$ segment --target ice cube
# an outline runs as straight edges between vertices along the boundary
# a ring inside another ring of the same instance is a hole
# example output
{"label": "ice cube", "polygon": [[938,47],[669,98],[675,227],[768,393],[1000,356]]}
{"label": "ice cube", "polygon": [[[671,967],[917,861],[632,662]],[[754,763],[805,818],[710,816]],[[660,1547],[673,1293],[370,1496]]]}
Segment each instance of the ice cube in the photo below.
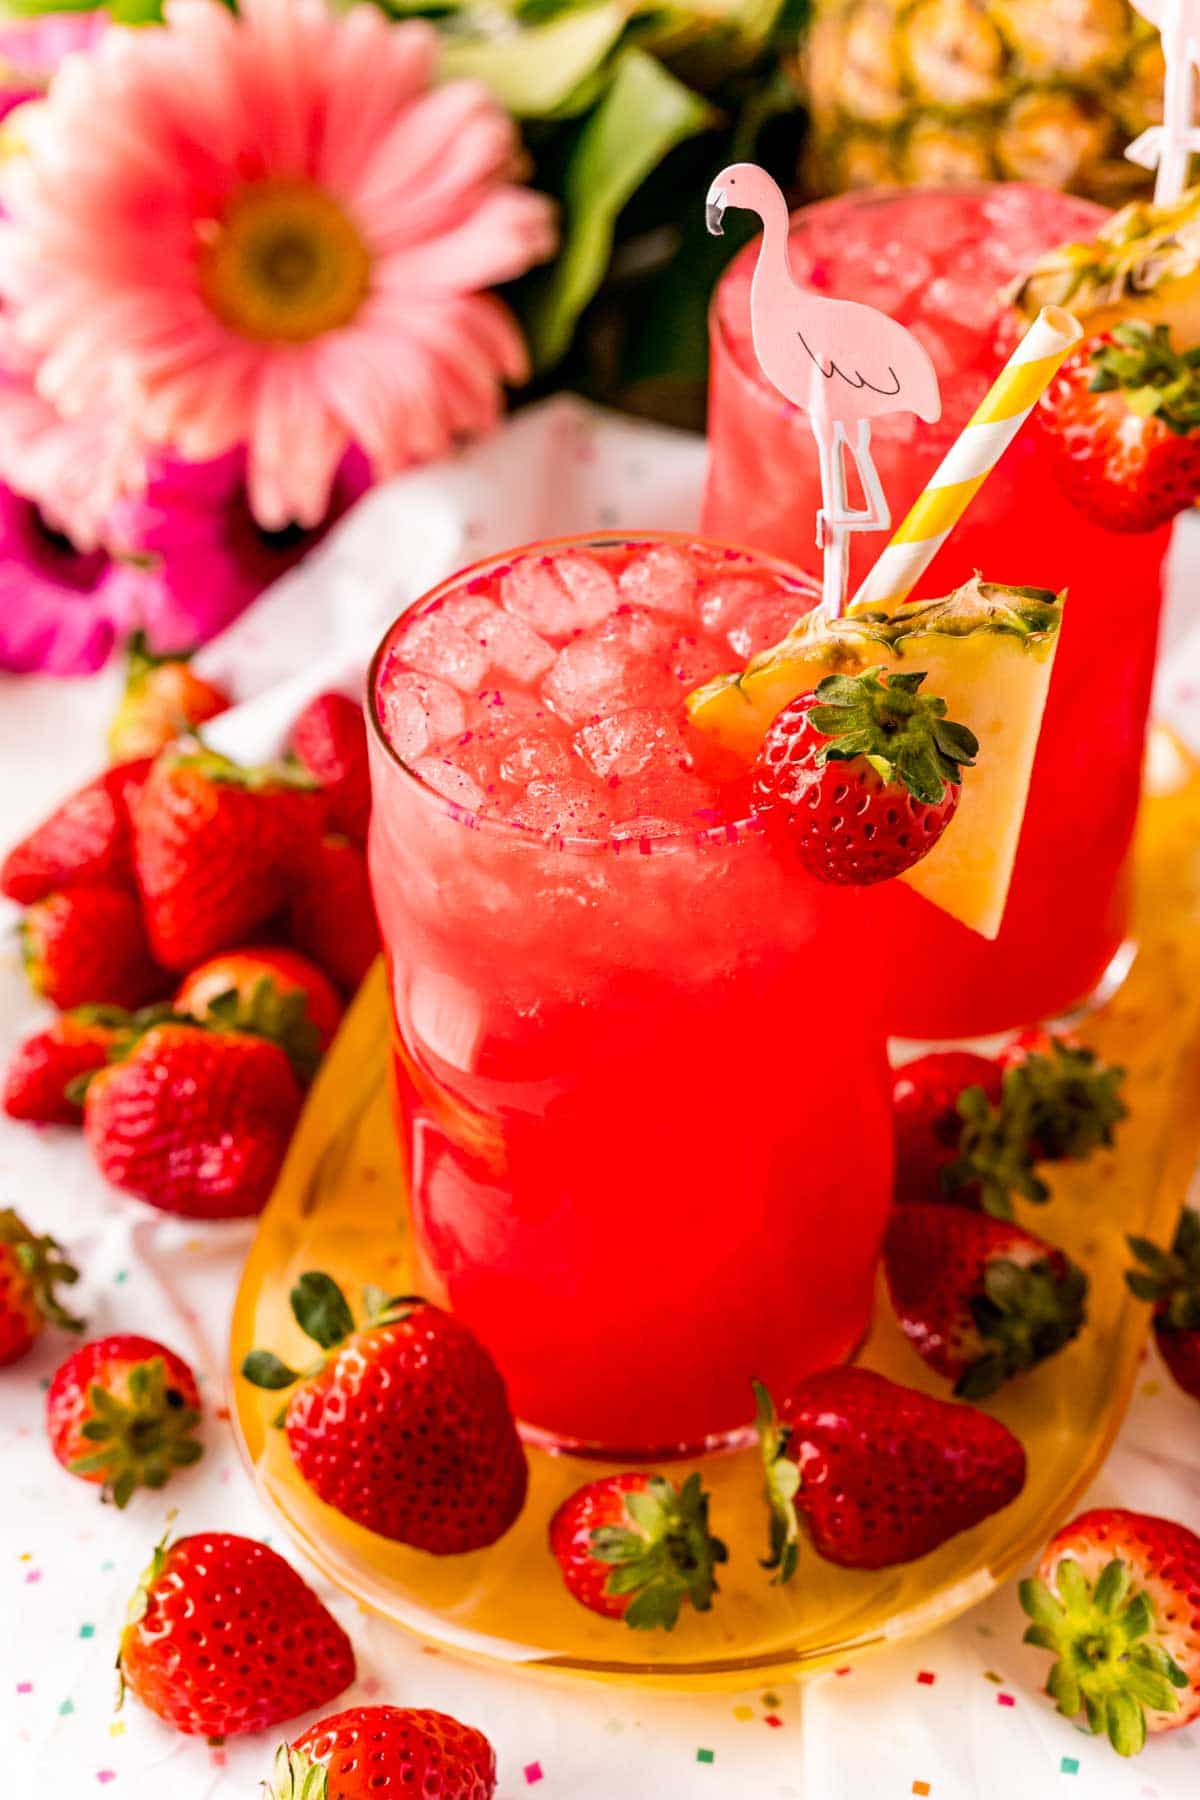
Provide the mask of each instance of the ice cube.
{"label": "ice cube", "polygon": [[640,656],[665,657],[673,640],[675,622],[644,607],[626,604],[619,607],[593,634],[601,641],[618,646],[624,651]]}
{"label": "ice cube", "polygon": [[654,610],[688,617],[692,616],[697,583],[697,570],[691,559],[683,550],[672,544],[658,544],[640,554],[623,569],[618,583],[622,599]]}
{"label": "ice cube", "polygon": [[676,691],[665,667],[645,657],[629,653],[622,645],[595,634],[575,640],[561,651],[543,686],[543,693],[556,712],[575,726],[627,707],[668,703]]}
{"label": "ice cube", "polygon": [[538,780],[531,783],[525,795],[512,809],[509,816],[513,822],[546,835],[565,837],[600,838],[607,836],[612,822],[612,810],[604,792],[586,780],[562,778],[553,780]]}
{"label": "ice cube", "polygon": [[726,633],[726,639],[736,656],[744,661],[773,646],[788,634],[800,616],[810,608],[804,596],[776,590],[769,598],[757,601],[743,611]]}
{"label": "ice cube", "polygon": [[496,610],[494,616],[483,618],[475,628],[478,640],[489,656],[492,666],[516,680],[531,684],[547,671],[555,662],[555,651],[529,624],[519,617]]}
{"label": "ice cube", "polygon": [[700,595],[698,610],[701,622],[706,630],[715,634],[725,633],[747,607],[767,599],[776,591],[772,583],[752,577],[725,576],[705,584]]}
{"label": "ice cube", "polygon": [[445,757],[423,756],[413,764],[414,770],[429,787],[466,810],[477,811],[484,802],[484,792],[473,778],[457,762]]}
{"label": "ice cube", "polygon": [[529,557],[515,563],[501,581],[501,599],[504,609],[546,637],[563,639],[598,623],[612,611],[617,603],[616,585],[607,570],[593,559],[577,553],[557,556]]}
{"label": "ice cube", "polygon": [[683,829],[701,830],[719,818],[718,801],[713,789],[702,779],[667,759],[647,766],[636,774],[621,780],[610,792],[611,805],[626,819],[647,816],[672,818]]}
{"label": "ice cube", "polygon": [[558,779],[577,771],[578,763],[564,739],[557,736],[528,733],[513,737],[505,747],[499,766],[500,778],[514,785],[525,786],[539,779]]}
{"label": "ice cube", "polygon": [[707,681],[730,666],[730,657],[720,646],[709,639],[691,634],[683,634],[674,640],[668,651],[668,669],[672,677],[686,692]]}
{"label": "ice cube", "polygon": [[638,774],[655,762],[668,761],[678,767],[687,766],[689,756],[677,718],[661,708],[634,708],[615,714],[583,727],[577,732],[574,741],[576,748],[595,773],[604,780],[611,777],[627,778]]}
{"label": "ice cube", "polygon": [[472,635],[438,613],[429,613],[418,618],[405,630],[395,646],[397,654],[418,672],[441,679],[463,692],[469,692],[479,687],[487,672],[490,660],[488,654]]}
{"label": "ice cube", "polygon": [[475,636],[474,628],[490,616],[499,614],[499,609],[492,600],[482,593],[463,592],[452,596],[441,603],[436,610],[436,616],[444,619]]}
{"label": "ice cube", "polygon": [[467,728],[490,737],[494,742],[503,743],[519,733],[547,728],[559,730],[559,721],[540,697],[523,689],[483,688],[470,704],[467,713]]}
{"label": "ice cube", "polygon": [[463,703],[458,694],[443,682],[408,670],[396,669],[390,661],[379,682],[378,701],[381,718],[388,741],[399,757],[410,763],[432,747],[458,736],[464,730],[465,718]]}

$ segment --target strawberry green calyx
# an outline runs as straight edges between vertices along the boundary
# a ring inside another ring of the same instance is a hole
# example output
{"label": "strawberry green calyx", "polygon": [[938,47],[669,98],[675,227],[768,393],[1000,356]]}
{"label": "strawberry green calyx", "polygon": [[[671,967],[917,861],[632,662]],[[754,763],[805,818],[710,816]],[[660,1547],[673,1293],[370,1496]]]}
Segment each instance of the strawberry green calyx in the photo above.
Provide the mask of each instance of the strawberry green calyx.
{"label": "strawberry green calyx", "polygon": [[1001,1102],[994,1106],[981,1086],[968,1087],[958,1098],[957,1111],[962,1122],[957,1159],[941,1171],[940,1183],[948,1199],[969,1202],[977,1195],[981,1208],[996,1218],[1012,1220],[1014,1195],[1040,1205],[1049,1199],[1050,1189],[1035,1171],[1031,1150],[1032,1098],[1027,1088],[1016,1079],[1019,1071],[1009,1068],[1004,1075]]}
{"label": "strawberry green calyx", "polygon": [[314,1764],[301,1752],[283,1743],[277,1750],[270,1781],[263,1784],[263,1800],[327,1800],[328,1787],[327,1768],[322,1764]]}
{"label": "strawberry green calyx", "polygon": [[602,1525],[591,1532],[591,1556],[612,1568],[605,1586],[609,1596],[635,1596],[623,1615],[626,1625],[639,1630],[674,1628],[684,1599],[689,1598],[698,1612],[710,1610],[717,1587],[714,1568],[727,1559],[726,1545],[710,1534],[708,1526],[708,1496],[697,1473],[689,1475],[678,1490],[662,1476],[651,1477],[644,1490],[629,1491],[623,1499],[630,1525]]}
{"label": "strawberry green calyx", "polygon": [[1093,393],[1121,392],[1130,410],[1142,418],[1158,418],[1174,435],[1185,436],[1200,426],[1200,346],[1181,352],[1172,349],[1169,326],[1130,319],[1114,326],[1108,341],[1103,341],[1089,354],[1093,372],[1088,386]]}
{"label": "strawberry green calyx", "polygon": [[78,1280],[79,1272],[66,1258],[56,1240],[48,1235],[37,1236],[28,1229],[15,1211],[0,1208],[0,1249],[6,1250],[27,1281],[35,1306],[42,1317],[64,1330],[81,1331],[85,1322],[68,1312],[58,1298],[55,1290],[60,1284],[70,1286]]}
{"label": "strawberry green calyx", "polygon": [[1135,1295],[1156,1305],[1155,1326],[1160,1331],[1200,1331],[1200,1213],[1186,1207],[1181,1215],[1171,1251],[1165,1251],[1146,1238],[1130,1235],[1126,1241],[1141,1267],[1130,1270],[1126,1275],[1127,1285]]}
{"label": "strawberry green calyx", "polygon": [[126,667],[125,692],[133,695],[154,671],[162,667],[189,663],[195,655],[197,646],[161,653],[152,650],[146,633],[140,629],[131,634],[125,645]]}
{"label": "strawberry green calyx", "polygon": [[1155,1621],[1152,1599],[1144,1590],[1133,1590],[1130,1567],[1118,1558],[1105,1565],[1093,1587],[1073,1559],[1063,1558],[1056,1570],[1057,1595],[1039,1578],[1023,1580],[1018,1588],[1021,1606],[1033,1623],[1025,1630],[1024,1642],[1052,1651],[1057,1656],[1045,1688],[1062,1715],[1073,1719],[1082,1711],[1092,1735],[1106,1735],[1117,1753],[1128,1758],[1143,1749],[1146,1736],[1146,1709],[1170,1713],[1180,1709],[1177,1690],[1188,1687],[1188,1676],[1151,1637]]}
{"label": "strawberry green calyx", "polygon": [[978,742],[969,728],[946,719],[945,701],[919,691],[926,675],[916,672],[889,674],[879,666],[856,676],[841,674],[827,676],[818,684],[810,714],[811,725],[830,740],[815,753],[816,765],[864,756],[885,782],[900,782],[919,801],[936,806],[943,800],[947,785],[957,786],[978,752]]}
{"label": "strawberry green calyx", "polygon": [[[310,1270],[300,1276],[289,1297],[292,1314],[303,1333],[324,1353],[301,1370],[294,1369],[269,1350],[251,1350],[244,1359],[240,1370],[244,1379],[263,1390],[282,1391],[314,1376],[324,1368],[328,1353],[340,1347],[357,1329],[351,1309],[340,1287],[328,1274]],[[371,1286],[364,1289],[365,1323],[363,1329],[374,1329],[400,1322],[416,1307],[426,1304],[421,1296],[388,1296],[385,1290]],[[275,1420],[276,1425],[283,1425],[283,1412]]]}
{"label": "strawberry green calyx", "polygon": [[104,1494],[122,1509],[137,1488],[161,1489],[176,1469],[190,1466],[200,1459],[204,1449],[194,1436],[201,1414],[188,1405],[179,1390],[169,1384],[164,1359],[157,1357],[136,1364],[127,1372],[127,1400],[119,1399],[94,1382],[87,1391],[91,1416],[80,1428],[80,1434],[93,1447],[87,1455],[73,1459],[68,1466],[74,1474],[104,1476]]}
{"label": "strawberry green calyx", "polygon": [[752,1383],[756,1405],[756,1425],[764,1473],[764,1493],[769,1513],[769,1555],[761,1561],[763,1567],[774,1571],[773,1585],[786,1585],[793,1577],[797,1568],[801,1537],[795,1498],[800,1486],[800,1468],[787,1454],[791,1434],[789,1428],[780,1422],[770,1392],[760,1380]]}
{"label": "strawberry green calyx", "polygon": [[1086,1317],[1087,1278],[1076,1265],[1064,1257],[1059,1263],[1047,1257],[1026,1265],[1000,1256],[990,1262],[984,1274],[984,1290],[971,1301],[971,1314],[985,1350],[960,1376],[953,1391],[959,1397],[975,1401],[996,1391],[1011,1376],[1026,1371],[1057,1352],[1078,1335]]}
{"label": "strawberry green calyx", "polygon": [[134,1627],[144,1618],[149,1606],[151,1593],[165,1567],[176,1513],[173,1509],[167,1516],[167,1527],[154,1546],[150,1562],[142,1572],[128,1601],[116,1659],[117,1689],[114,1710],[120,1711],[124,1701],[126,1686],[123,1663],[126,1646]]}
{"label": "strawberry green calyx", "polygon": [[214,1028],[246,1033],[272,1041],[287,1054],[300,1081],[306,1085],[313,1079],[321,1057],[319,1035],[309,1015],[306,994],[300,989],[283,990],[268,974],[263,974],[247,994],[240,994],[236,988],[230,988],[207,1001],[205,1023]]}
{"label": "strawberry green calyx", "polygon": [[167,767],[195,772],[214,784],[240,787],[256,792],[285,788],[303,792],[315,792],[319,785],[297,758],[289,754],[276,762],[255,766],[241,765],[209,748],[196,733],[161,752],[160,760]]}
{"label": "strawberry green calyx", "polygon": [[1030,1140],[1038,1160],[1082,1160],[1100,1147],[1112,1147],[1116,1127],[1128,1114],[1120,1092],[1126,1074],[1122,1067],[1104,1064],[1093,1050],[1057,1037],[1050,1040],[1048,1050],[1031,1052],[1010,1071],[1015,1089],[1028,1097]]}

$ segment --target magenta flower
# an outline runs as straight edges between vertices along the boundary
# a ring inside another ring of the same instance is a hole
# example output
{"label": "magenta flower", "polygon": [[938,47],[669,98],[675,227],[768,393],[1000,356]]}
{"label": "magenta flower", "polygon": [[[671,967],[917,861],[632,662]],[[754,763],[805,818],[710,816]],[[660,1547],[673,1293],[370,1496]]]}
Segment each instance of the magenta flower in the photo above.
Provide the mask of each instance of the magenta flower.
{"label": "magenta flower", "polygon": [[142,620],[153,599],[153,583],[140,568],[115,563],[102,548],[82,551],[49,529],[35,504],[0,484],[0,671],[23,673],[37,670],[61,676],[88,673],[104,664],[118,639],[127,636]]}
{"label": "magenta flower", "polygon": [[195,463],[244,447],[250,509],[267,530],[322,520],[346,449],[357,443],[380,478],[489,428],[502,406],[503,384],[525,376],[526,350],[510,313],[486,291],[552,254],[555,238],[550,202],[513,181],[520,147],[514,124],[477,82],[436,84],[437,34],[421,21],[392,22],[369,3],[336,13],[319,0],[242,0],[237,17],[217,0],[168,0],[165,28],[108,28],[89,57],[68,58],[22,134],[28,148],[5,178],[10,216],[0,241],[0,283],[17,333],[36,356],[39,391],[68,416],[103,407],[130,433]]}

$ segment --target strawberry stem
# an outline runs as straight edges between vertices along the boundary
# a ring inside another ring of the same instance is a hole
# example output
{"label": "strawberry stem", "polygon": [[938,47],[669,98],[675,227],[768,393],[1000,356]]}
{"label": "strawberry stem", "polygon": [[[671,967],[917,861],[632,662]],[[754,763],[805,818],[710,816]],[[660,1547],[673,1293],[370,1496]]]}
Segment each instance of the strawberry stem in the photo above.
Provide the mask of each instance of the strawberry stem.
{"label": "strawberry stem", "polygon": [[946,719],[946,703],[938,697],[919,692],[925,673],[886,673],[881,666],[857,676],[827,675],[815,688],[816,703],[810,710],[811,725],[831,741],[817,749],[814,760],[818,768],[831,761],[865,756],[885,782],[900,782],[917,800],[933,806],[942,803],[947,785],[959,785],[964,768],[973,766],[979,742],[968,728]]}
{"label": "strawberry stem", "polygon": [[1200,1213],[1187,1207],[1181,1214],[1171,1250],[1165,1251],[1151,1241],[1133,1234],[1127,1237],[1129,1248],[1142,1266],[1126,1272],[1126,1284],[1136,1296],[1156,1304],[1155,1326],[1160,1331],[1200,1331]]}
{"label": "strawberry stem", "polygon": [[1064,1256],[1058,1264],[1048,1257],[1026,1265],[1007,1258],[996,1258],[989,1263],[984,1277],[984,1291],[971,1301],[971,1314],[986,1351],[961,1374],[953,1392],[963,1399],[978,1400],[994,1392],[1006,1380],[1058,1352],[1077,1336],[1084,1322],[1088,1281],[1079,1267]]}
{"label": "strawberry stem", "polygon": [[801,1536],[795,1498],[800,1486],[800,1469],[787,1455],[791,1432],[789,1428],[780,1422],[771,1394],[764,1384],[757,1379],[752,1382],[756,1405],[756,1423],[764,1474],[764,1494],[769,1514],[769,1553],[760,1566],[774,1571],[773,1585],[785,1585],[792,1580],[797,1568]]}
{"label": "strawberry stem", "polygon": [[1200,426],[1200,346],[1179,353],[1171,347],[1169,326],[1130,319],[1119,324],[1091,351],[1092,375],[1088,386],[1093,393],[1121,392],[1132,412],[1143,418],[1156,417],[1175,435],[1185,436]]}
{"label": "strawberry stem", "polygon": [[650,1478],[645,1489],[629,1491],[623,1497],[628,1526],[600,1526],[590,1533],[591,1556],[612,1566],[606,1585],[607,1594],[635,1596],[623,1615],[625,1623],[635,1630],[673,1629],[684,1598],[689,1598],[698,1612],[710,1610],[717,1587],[714,1566],[727,1560],[726,1546],[708,1532],[708,1498],[698,1473],[692,1473],[677,1491],[673,1483],[659,1475]]}
{"label": "strawberry stem", "polygon": [[92,1415],[81,1427],[80,1434],[93,1448],[89,1454],[71,1461],[70,1470],[80,1475],[103,1474],[105,1496],[123,1509],[137,1488],[162,1489],[175,1469],[193,1465],[204,1451],[193,1435],[200,1422],[200,1412],[188,1406],[179,1390],[168,1385],[166,1365],[160,1356],[133,1365],[127,1376],[128,1401],[119,1399],[97,1383],[90,1384],[88,1400]]}

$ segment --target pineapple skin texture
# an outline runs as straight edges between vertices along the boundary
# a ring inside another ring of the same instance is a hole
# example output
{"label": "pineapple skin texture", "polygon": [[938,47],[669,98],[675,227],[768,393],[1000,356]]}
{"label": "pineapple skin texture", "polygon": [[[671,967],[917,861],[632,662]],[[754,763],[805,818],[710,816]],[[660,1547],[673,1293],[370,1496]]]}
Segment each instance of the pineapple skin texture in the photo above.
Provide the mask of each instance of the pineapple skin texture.
{"label": "pineapple skin texture", "polygon": [[1116,206],[1149,189],[1151,178],[1123,159],[1124,149],[1144,128],[1161,120],[1163,65],[1159,34],[1124,0],[814,0],[810,37],[796,67],[796,79],[812,116],[808,177],[817,191],[834,192],[862,186],[930,184],[983,179],[1024,180],[1060,188]]}

